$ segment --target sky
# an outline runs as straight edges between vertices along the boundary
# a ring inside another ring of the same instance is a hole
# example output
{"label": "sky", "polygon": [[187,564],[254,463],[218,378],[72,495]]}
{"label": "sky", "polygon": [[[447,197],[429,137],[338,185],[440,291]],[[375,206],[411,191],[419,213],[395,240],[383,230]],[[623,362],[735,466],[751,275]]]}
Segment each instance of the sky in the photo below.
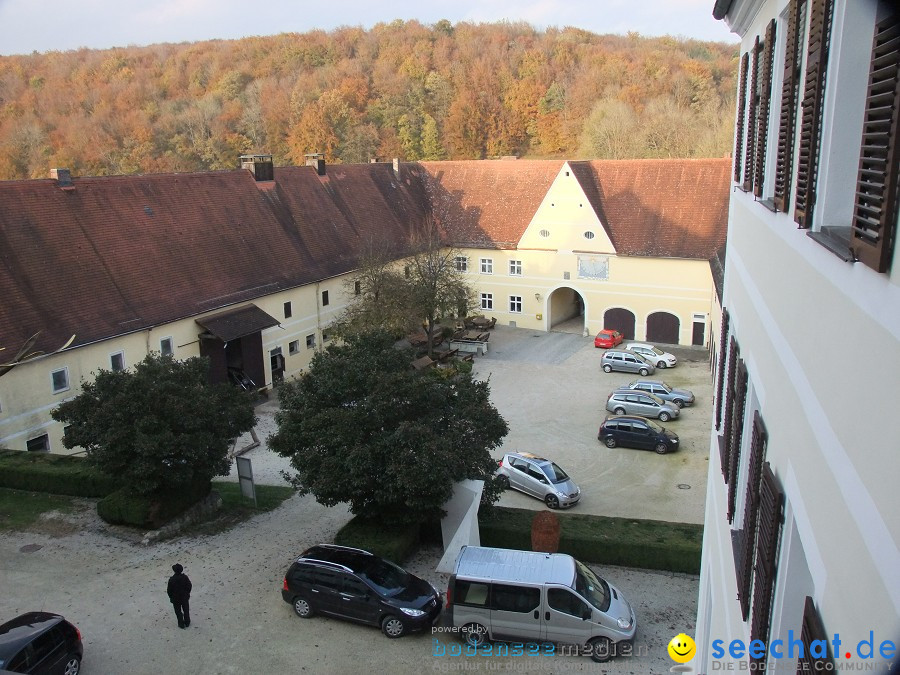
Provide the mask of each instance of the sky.
{"label": "sky", "polygon": [[525,21],[540,29],[571,26],[601,34],[637,32],[645,36],[665,35],[737,43],[737,37],[730,33],[724,23],[711,18],[714,0],[493,0],[318,0],[85,0],[0,0],[0,55],[21,54],[88,47],[98,49],[170,42],[189,42],[213,39],[229,39],[322,29],[328,31],[343,25],[369,28],[378,22],[415,19],[426,25],[445,18],[452,23],[467,22]]}

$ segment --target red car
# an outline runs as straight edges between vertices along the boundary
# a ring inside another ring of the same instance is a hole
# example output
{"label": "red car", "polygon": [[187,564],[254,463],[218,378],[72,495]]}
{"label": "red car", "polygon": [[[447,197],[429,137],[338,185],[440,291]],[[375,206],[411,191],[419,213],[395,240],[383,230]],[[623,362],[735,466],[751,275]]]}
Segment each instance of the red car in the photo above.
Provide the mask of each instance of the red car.
{"label": "red car", "polygon": [[623,342],[623,336],[619,331],[608,329],[600,331],[595,337],[594,344],[596,348],[611,348],[616,346]]}

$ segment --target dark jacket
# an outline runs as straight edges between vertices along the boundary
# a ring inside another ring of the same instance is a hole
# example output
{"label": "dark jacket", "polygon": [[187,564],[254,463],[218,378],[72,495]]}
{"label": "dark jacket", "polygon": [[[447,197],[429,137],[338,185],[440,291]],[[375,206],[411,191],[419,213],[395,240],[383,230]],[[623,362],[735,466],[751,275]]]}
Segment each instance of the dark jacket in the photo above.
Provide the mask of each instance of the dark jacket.
{"label": "dark jacket", "polygon": [[167,593],[171,602],[184,602],[189,600],[192,585],[188,577],[183,573],[175,573],[169,579],[167,587]]}

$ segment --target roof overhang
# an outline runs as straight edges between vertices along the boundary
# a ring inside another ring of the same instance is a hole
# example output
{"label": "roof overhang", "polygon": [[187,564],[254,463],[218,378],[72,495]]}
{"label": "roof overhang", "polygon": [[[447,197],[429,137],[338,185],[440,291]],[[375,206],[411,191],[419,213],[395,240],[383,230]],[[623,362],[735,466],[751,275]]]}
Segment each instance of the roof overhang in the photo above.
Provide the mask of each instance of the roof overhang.
{"label": "roof overhang", "polygon": [[712,14],[716,20],[722,20],[730,9],[733,2],[733,0],[716,0],[714,6]]}
{"label": "roof overhang", "polygon": [[210,337],[219,339],[226,343],[233,340],[241,338],[280,324],[280,322],[254,304],[249,304],[242,307],[213,315],[195,319],[196,323],[206,330],[200,337]]}

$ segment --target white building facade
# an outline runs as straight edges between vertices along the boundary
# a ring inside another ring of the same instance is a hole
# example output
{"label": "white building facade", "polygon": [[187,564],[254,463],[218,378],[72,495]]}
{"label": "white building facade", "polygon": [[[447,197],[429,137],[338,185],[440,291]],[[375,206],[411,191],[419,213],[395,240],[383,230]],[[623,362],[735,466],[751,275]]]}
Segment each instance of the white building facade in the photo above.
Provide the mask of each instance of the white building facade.
{"label": "white building facade", "polygon": [[713,11],[741,38],[733,188],[729,214],[722,322],[718,343],[715,403],[693,671],[703,673],[731,668],[775,672],[815,672],[838,669],[887,671],[888,663],[897,661],[900,613],[900,442],[893,420],[900,398],[900,261],[897,254],[898,110],[898,46],[900,42],[897,3],[874,0],[718,0]]}

